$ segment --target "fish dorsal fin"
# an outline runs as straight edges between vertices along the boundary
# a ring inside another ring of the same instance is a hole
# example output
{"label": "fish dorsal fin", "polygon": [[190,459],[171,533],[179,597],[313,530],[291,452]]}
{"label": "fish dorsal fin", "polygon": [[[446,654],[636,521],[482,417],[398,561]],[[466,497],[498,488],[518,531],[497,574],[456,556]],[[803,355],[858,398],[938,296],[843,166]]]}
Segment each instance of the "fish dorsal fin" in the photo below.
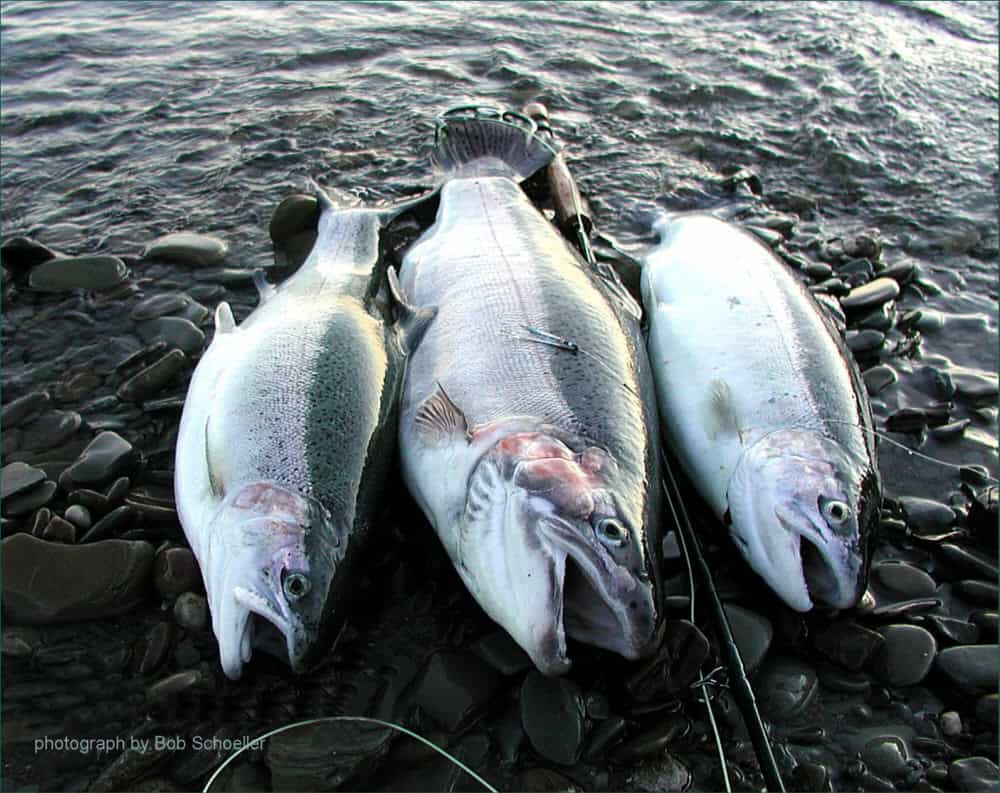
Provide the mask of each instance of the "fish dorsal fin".
{"label": "fish dorsal fin", "polygon": [[227,301],[222,301],[217,307],[215,313],[215,327],[216,333],[228,333],[233,332],[236,328],[236,324],[230,307]]}
{"label": "fish dorsal fin", "polygon": [[275,286],[267,281],[265,273],[263,269],[256,269],[253,273],[253,281],[259,295],[261,304],[273,297],[276,292]]}
{"label": "fish dorsal fin", "polygon": [[417,432],[426,442],[439,442],[453,435],[463,435],[467,440],[472,438],[466,418],[463,413],[447,395],[439,382],[436,389],[423,403],[417,411],[414,421]]}
{"label": "fish dorsal fin", "polygon": [[387,271],[389,290],[398,312],[399,318],[398,323],[403,333],[404,347],[408,354],[415,350],[428,326],[436,315],[437,311],[436,307],[430,307],[418,308],[409,303],[400,285],[395,267],[389,267]]}

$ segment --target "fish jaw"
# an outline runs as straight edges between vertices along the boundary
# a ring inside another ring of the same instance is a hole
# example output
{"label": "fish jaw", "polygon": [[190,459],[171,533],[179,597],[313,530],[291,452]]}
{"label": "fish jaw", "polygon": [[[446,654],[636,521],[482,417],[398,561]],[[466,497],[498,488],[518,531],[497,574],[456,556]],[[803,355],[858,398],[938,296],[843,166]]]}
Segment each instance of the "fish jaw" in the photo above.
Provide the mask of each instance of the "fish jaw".
{"label": "fish jaw", "polygon": [[786,430],[772,433],[745,450],[734,471],[727,494],[733,540],[750,565],[785,602],[796,611],[807,612],[817,605],[838,609],[854,607],[863,592],[865,558],[861,517],[864,511],[857,466],[835,442],[816,433],[803,430]]}

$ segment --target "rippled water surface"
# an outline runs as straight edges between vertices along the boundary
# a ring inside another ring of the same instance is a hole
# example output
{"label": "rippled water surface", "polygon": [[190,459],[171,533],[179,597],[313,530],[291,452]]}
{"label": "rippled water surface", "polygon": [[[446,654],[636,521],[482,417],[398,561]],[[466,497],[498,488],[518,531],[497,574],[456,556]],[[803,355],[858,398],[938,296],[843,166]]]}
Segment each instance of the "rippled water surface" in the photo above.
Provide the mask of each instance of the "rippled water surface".
{"label": "rippled water surface", "polygon": [[[243,270],[274,265],[267,223],[276,204],[310,178],[373,203],[432,185],[426,160],[436,114],[458,103],[547,104],[599,229],[633,252],[651,243],[650,224],[658,212],[694,209],[791,213],[797,222],[788,247],[812,261],[826,240],[877,229],[886,266],[912,261],[917,275],[897,299],[895,317],[919,310],[890,333],[884,351],[862,365],[889,364],[899,381],[873,399],[879,426],[900,409],[948,401],[948,421],[969,421],[960,439],[897,433],[894,438],[951,463],[997,469],[997,5],[993,3],[884,2],[584,3],[14,3],[2,3],[1,228],[3,239],[25,234],[63,253],[137,257],[146,243],[167,231],[188,230],[218,235],[230,244],[225,267]],[[61,383],[90,366],[98,347],[107,358],[142,348],[124,308],[116,315],[113,301],[33,293],[4,269],[3,402]],[[174,413],[141,417],[133,410],[89,415],[80,407],[115,391],[109,379],[87,394],[63,387],[63,409],[83,412],[85,441],[97,427],[116,428],[148,455],[164,489]],[[317,709],[302,703],[314,696],[274,671],[221,692],[231,710],[198,717],[208,722],[267,724]],[[882,445],[884,484],[888,497],[923,496],[969,511],[958,471]],[[5,733],[5,780],[70,789],[92,779],[113,757],[43,769],[30,758],[30,733]],[[206,283],[188,267],[132,261],[132,277],[144,296]],[[231,280],[222,291],[202,290],[210,307],[224,295],[243,317],[256,302],[248,283]],[[146,775],[183,787],[205,776],[159,764],[124,775],[129,784]],[[576,785],[655,785],[617,769],[601,777],[579,772]],[[936,392],[942,377],[986,387],[986,400]],[[265,682],[286,698],[270,710],[258,702],[251,716],[239,710]],[[123,625],[115,640],[128,645],[152,625],[153,613]],[[115,718],[123,730],[135,729],[149,713],[139,706]],[[4,685],[47,676],[37,663],[11,681],[5,666]],[[212,642],[200,642],[201,659],[217,671]],[[734,190],[730,176],[742,169],[757,177]],[[68,626],[44,641],[74,642]],[[181,730],[183,713],[156,714]],[[696,785],[719,785],[718,777],[696,775]],[[922,322],[922,334],[902,333],[907,323]],[[5,438],[4,455],[25,451]],[[359,648],[357,668],[375,663]],[[427,627],[448,634],[435,615]],[[172,659],[160,676],[184,667]]]}

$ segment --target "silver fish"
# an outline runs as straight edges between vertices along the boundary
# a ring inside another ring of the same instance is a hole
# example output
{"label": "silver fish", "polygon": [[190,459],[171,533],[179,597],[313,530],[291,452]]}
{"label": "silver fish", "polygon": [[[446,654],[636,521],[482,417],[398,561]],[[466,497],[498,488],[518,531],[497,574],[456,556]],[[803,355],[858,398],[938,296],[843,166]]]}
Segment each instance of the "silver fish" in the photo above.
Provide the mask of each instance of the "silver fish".
{"label": "silver fish", "polygon": [[853,606],[864,591],[873,524],[878,518],[881,493],[870,408],[862,381],[850,353],[814,299],[772,252],[748,233],[709,215],[684,215],[657,225],[662,242],[644,258],[641,287],[649,325],[649,348],[667,440],[700,493],[720,518],[728,522],[733,540],[753,569],[795,610],[807,611],[817,602],[837,609]]}
{"label": "silver fish", "polygon": [[650,651],[658,621],[658,435],[653,386],[638,320],[640,310],[624,291],[589,268],[522,192],[518,181],[549,162],[554,153],[529,130],[502,119],[447,118],[433,158],[444,178],[436,222],[404,256],[401,288],[414,304],[438,312],[408,366],[400,412],[400,448],[405,481],[442,541],[465,585],[490,617],[507,630],[546,675],[568,670],[567,635],[634,659]]}
{"label": "silver fish", "polygon": [[220,303],[215,313],[216,335],[193,373],[183,412],[176,449],[175,492],[180,522],[201,566],[223,670],[235,679],[251,656],[255,629],[274,625],[283,635],[287,659],[295,671],[303,671],[327,648],[341,625],[349,600],[353,562],[359,556],[395,450],[396,412],[406,347],[415,343],[423,319],[410,313],[402,326],[389,324],[374,297],[385,277],[379,252],[380,230],[395,212],[359,208],[338,210],[320,193],[321,214],[315,246],[296,274],[274,289],[260,282],[262,302],[238,328],[227,303]]}

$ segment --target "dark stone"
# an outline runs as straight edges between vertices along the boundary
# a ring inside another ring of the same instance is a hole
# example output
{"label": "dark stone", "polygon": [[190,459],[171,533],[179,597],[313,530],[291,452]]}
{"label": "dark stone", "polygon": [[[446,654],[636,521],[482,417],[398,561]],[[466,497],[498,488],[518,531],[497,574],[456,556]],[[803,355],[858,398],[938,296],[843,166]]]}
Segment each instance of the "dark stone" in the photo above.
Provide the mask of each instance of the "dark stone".
{"label": "dark stone", "polygon": [[819,679],[823,686],[835,691],[851,694],[867,695],[872,687],[870,676],[864,673],[853,673],[831,664],[822,664],[818,669]]}
{"label": "dark stone", "polygon": [[130,317],[137,322],[143,322],[178,312],[184,309],[192,300],[186,295],[179,292],[154,295],[141,301],[135,305],[130,313]]}
{"label": "dark stone", "polygon": [[540,768],[530,768],[523,771],[520,776],[518,785],[516,789],[524,791],[531,791],[537,793],[575,792],[582,789],[566,777],[550,769]]}
{"label": "dark stone", "polygon": [[165,341],[169,347],[179,349],[185,353],[194,356],[201,352],[205,343],[205,333],[189,320],[181,317],[165,317],[140,323],[138,327],[139,333],[146,343],[160,338]]}
{"label": "dark stone", "polygon": [[21,451],[39,451],[52,449],[62,445],[72,437],[82,426],[82,418],[79,413],[72,411],[51,411],[42,415],[21,427],[22,434]]}
{"label": "dark stone", "polygon": [[521,689],[521,713],[522,725],[533,747],[540,755],[553,762],[563,765],[573,764],[579,756],[584,736],[584,708],[582,694],[576,683],[564,678],[546,678],[534,669],[527,674]]}
{"label": "dark stone", "polygon": [[202,673],[197,670],[189,670],[173,674],[149,686],[146,693],[147,699],[153,702],[173,698],[198,685],[202,682]]}
{"label": "dark stone", "polygon": [[439,651],[430,658],[421,676],[414,685],[412,703],[418,705],[442,727],[453,733],[471,723],[480,716],[500,685],[501,677],[494,669],[477,656],[467,652]]}
{"label": "dark stone", "polygon": [[585,694],[584,700],[585,710],[588,718],[599,721],[609,718],[611,714],[611,707],[607,696],[602,691],[590,691]]}
{"label": "dark stone", "polygon": [[86,507],[79,504],[75,504],[70,506],[64,511],[64,518],[80,530],[86,530],[90,528],[92,524],[92,519],[89,511]]}
{"label": "dark stone", "polygon": [[971,419],[961,419],[936,427],[931,430],[932,437],[939,441],[947,442],[956,440],[963,436],[965,429],[971,425]]}
{"label": "dark stone", "polygon": [[34,536],[40,537],[52,516],[51,510],[44,506],[36,511],[31,531]]}
{"label": "dark stone", "polygon": [[[971,613],[970,620],[980,633],[983,643],[991,643],[996,641],[998,634],[998,612],[995,610],[982,610]],[[969,644],[977,643],[975,641],[963,642]]]}
{"label": "dark stone", "polygon": [[968,527],[977,537],[989,542],[995,553],[997,548],[998,504],[998,486],[992,486],[977,493],[975,498],[970,506],[967,521]]}
{"label": "dark stone", "polygon": [[76,526],[54,514],[50,519],[41,535],[41,539],[48,541],[60,543],[73,543],[76,539]]}
{"label": "dark stone", "polygon": [[935,593],[937,585],[931,576],[921,569],[906,562],[889,561],[878,564],[871,569],[877,581],[891,591],[909,598],[916,598],[930,596]]}
{"label": "dark stone", "polygon": [[687,620],[667,620],[663,626],[664,638],[655,655],[647,661],[625,681],[626,691],[636,702],[647,702],[665,695],[673,695],[685,689],[698,677],[700,668],[709,652],[709,642],[700,630]]}
{"label": "dark stone", "polygon": [[882,349],[885,341],[885,334],[879,331],[870,329],[857,331],[853,330],[848,331],[845,337],[845,341],[851,352],[855,355],[862,355],[872,353]]}
{"label": "dark stone", "polygon": [[171,624],[167,622],[158,622],[147,634],[142,641],[140,649],[136,653],[137,662],[136,667],[136,672],[141,675],[147,675],[155,671],[164,663],[170,650],[173,637],[173,629]]}
{"label": "dark stone", "polygon": [[117,391],[118,397],[124,401],[139,402],[153,396],[164,388],[174,380],[188,362],[188,358],[180,349],[172,349],[154,363],[142,370],[125,382]]}
{"label": "dark stone", "polygon": [[202,590],[202,578],[197,560],[190,549],[181,547],[169,547],[158,550],[154,563],[154,583],[157,590],[163,598],[170,600],[185,592]]}
{"label": "dark stone", "polygon": [[907,762],[909,758],[906,745],[900,737],[893,735],[883,735],[872,739],[867,742],[861,754],[863,760],[874,773],[891,778],[899,777],[907,773],[909,769]]}
{"label": "dark stone", "polygon": [[38,468],[33,467],[23,462],[15,462],[5,465],[0,472],[0,500],[6,501],[7,499],[29,490],[35,487],[46,479],[46,473]]}
{"label": "dark stone", "polygon": [[621,716],[611,716],[598,724],[590,735],[590,740],[584,755],[585,759],[593,761],[604,756],[607,750],[621,739],[624,735],[627,723]]}
{"label": "dark stone", "polygon": [[810,262],[802,268],[804,273],[810,278],[816,281],[821,281],[830,278],[833,272],[833,268],[829,264],[822,262]]}
{"label": "dark stone", "polygon": [[915,266],[912,261],[902,260],[887,267],[879,272],[880,277],[891,278],[901,284],[908,283],[912,278],[914,274]]}
{"label": "dark stone", "polygon": [[996,606],[998,602],[998,583],[979,580],[966,579],[956,582],[953,590],[966,601],[979,605],[989,605]]}
{"label": "dark stone", "polygon": [[976,703],[975,710],[975,718],[981,725],[991,730],[996,731],[998,723],[998,693],[991,693],[979,697]]}
{"label": "dark stone", "polygon": [[187,630],[198,632],[205,630],[208,625],[209,612],[206,597],[192,592],[185,592],[180,595],[174,604],[173,612],[175,620],[179,626]]}
{"label": "dark stone", "polygon": [[521,647],[503,630],[497,630],[485,636],[473,644],[471,650],[505,676],[510,676],[531,667],[531,660]]}
{"label": "dark stone", "polygon": [[974,464],[963,465],[959,470],[960,478],[966,483],[975,486],[979,486],[986,485],[990,479],[990,472],[985,466]]}
{"label": "dark stone", "polygon": [[792,770],[789,790],[800,791],[804,793],[832,793],[833,789],[830,770],[822,764],[810,762],[801,762]]}
{"label": "dark stone", "polygon": [[899,501],[905,515],[908,524],[921,531],[945,529],[953,525],[957,517],[955,511],[946,505],[933,500],[915,497],[901,497]]}
{"label": "dark stone", "polygon": [[44,541],[26,534],[19,534],[2,541],[2,577],[3,605],[7,618],[14,623],[45,624],[105,618],[132,610],[145,600],[149,590],[153,548],[147,543],[112,540],[88,545],[63,545]]}
{"label": "dark stone", "polygon": [[838,620],[815,634],[814,642],[817,650],[827,658],[844,667],[853,671],[860,671],[876,651],[881,649],[884,644],[884,639],[881,634],[866,628],[856,622],[849,620]]}
{"label": "dark stone", "polygon": [[768,718],[778,722],[790,721],[805,711],[814,699],[818,686],[817,674],[812,668],[797,659],[779,656],[768,659],[758,674],[755,683],[755,690],[761,710]]}
{"label": "dark stone", "polygon": [[854,288],[841,300],[841,304],[845,311],[851,311],[855,312],[874,307],[895,299],[900,293],[899,284],[893,279],[881,277],[873,280],[866,284]]}
{"label": "dark stone", "polygon": [[160,259],[193,266],[205,266],[218,264],[225,258],[228,248],[225,242],[215,237],[188,232],[176,232],[159,237],[147,246],[143,252],[143,259]]}
{"label": "dark stone", "polygon": [[[886,420],[886,426],[889,431],[896,432],[919,432],[928,427],[936,427],[948,423],[950,416],[948,406],[940,406],[928,408],[902,408],[891,413]],[[910,498],[909,500],[918,502],[926,499],[916,499]]]}
{"label": "dark stone", "polygon": [[881,681],[891,686],[898,687],[915,685],[925,678],[933,663],[937,652],[937,643],[930,632],[920,626],[899,624],[880,627],[878,631],[886,642],[873,658],[872,671]]}
{"label": "dark stone", "polygon": [[93,543],[98,541],[105,540],[122,533],[131,525],[135,515],[134,510],[128,506],[122,506],[113,510],[96,522],[91,528],[81,539],[81,543]]}
{"label": "dark stone", "polygon": [[745,225],[744,228],[748,230],[766,244],[768,247],[773,248],[780,244],[784,238],[782,234],[775,230],[753,225]]}
{"label": "dark stone", "polygon": [[128,477],[123,476],[117,479],[106,489],[105,494],[108,501],[109,505],[114,506],[124,500],[128,493],[131,484]]}
{"label": "dark stone", "polygon": [[47,391],[37,391],[25,395],[3,406],[2,413],[0,413],[0,429],[6,430],[31,420],[49,408],[51,404],[51,398]]}
{"label": "dark stone", "polygon": [[[941,543],[935,547],[935,555],[951,567],[963,573],[985,580],[992,580],[997,578],[997,562],[995,558],[991,558],[974,550],[951,543]],[[995,524],[992,530],[996,531],[997,528]]]}
{"label": "dark stone", "polygon": [[895,619],[910,619],[925,612],[939,609],[943,604],[941,599],[933,597],[926,597],[888,603],[877,607],[868,614],[870,618],[878,620]]}
{"label": "dark stone", "polygon": [[886,364],[879,364],[866,370],[862,375],[867,391],[870,396],[875,396],[897,381],[897,376],[894,369],[890,366]]}
{"label": "dark stone", "polygon": [[771,644],[774,632],[771,622],[765,617],[753,611],[731,603],[726,603],[723,607],[747,673],[752,674],[763,660]]}
{"label": "dark stone", "polygon": [[66,470],[65,474],[74,485],[82,487],[91,486],[101,486],[129,470],[135,462],[135,452],[131,444],[115,432],[105,431],[98,434],[84,450],[79,459]]}
{"label": "dark stone", "polygon": [[966,621],[938,615],[926,615],[923,619],[924,623],[928,625],[938,638],[948,645],[955,645],[974,644],[979,640],[980,630],[976,625]]}
{"label": "dark stone", "polygon": [[129,270],[119,257],[104,255],[91,256],[56,258],[40,264],[31,271],[28,282],[31,289],[44,292],[60,292],[78,289],[106,289],[117,285],[126,279]]}
{"label": "dark stone", "polygon": [[645,758],[661,756],[670,743],[684,737],[690,732],[691,726],[690,721],[681,714],[672,714],[662,721],[629,740],[617,749],[613,755],[613,761],[620,763],[630,763]]}
{"label": "dark stone", "polygon": [[32,238],[24,237],[15,237],[4,242],[0,250],[0,256],[4,267],[14,271],[25,270],[60,256],[58,253]]}
{"label": "dark stone", "polygon": [[877,230],[871,230],[843,239],[843,249],[846,256],[877,260],[881,255],[882,247]]}
{"label": "dark stone", "polygon": [[981,375],[968,372],[959,372],[951,374],[956,388],[956,396],[965,401],[977,405],[982,404],[995,405],[998,397],[998,380],[996,375]]}
{"label": "dark stone", "polygon": [[320,214],[319,202],[315,196],[300,194],[292,194],[280,202],[273,212],[269,225],[269,234],[272,241],[275,245],[280,245],[298,233],[306,231],[316,231]]}
{"label": "dark stone", "polygon": [[26,515],[48,504],[55,495],[58,488],[55,482],[46,481],[41,484],[27,491],[3,500],[2,513],[3,517],[20,517]]}
{"label": "dark stone", "polygon": [[998,646],[981,644],[958,646],[944,649],[938,656],[936,666],[959,690],[968,693],[995,693],[998,685],[997,673],[998,667]]}
{"label": "dark stone", "polygon": [[996,791],[998,784],[998,766],[991,760],[985,757],[970,757],[954,761],[949,765],[948,772],[949,779],[955,790],[962,791]]}

